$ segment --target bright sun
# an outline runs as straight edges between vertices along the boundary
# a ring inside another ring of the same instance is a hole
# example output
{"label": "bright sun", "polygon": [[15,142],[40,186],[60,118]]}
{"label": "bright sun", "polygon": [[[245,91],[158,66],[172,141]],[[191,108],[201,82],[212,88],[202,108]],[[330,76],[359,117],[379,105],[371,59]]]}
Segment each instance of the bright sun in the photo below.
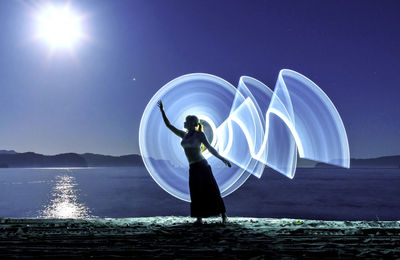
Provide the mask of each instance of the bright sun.
{"label": "bright sun", "polygon": [[41,39],[49,44],[53,48],[71,48],[75,44],[82,38],[81,18],[77,14],[72,11],[68,5],[60,7],[48,6],[43,9],[38,13],[36,17],[37,21],[37,36]]}

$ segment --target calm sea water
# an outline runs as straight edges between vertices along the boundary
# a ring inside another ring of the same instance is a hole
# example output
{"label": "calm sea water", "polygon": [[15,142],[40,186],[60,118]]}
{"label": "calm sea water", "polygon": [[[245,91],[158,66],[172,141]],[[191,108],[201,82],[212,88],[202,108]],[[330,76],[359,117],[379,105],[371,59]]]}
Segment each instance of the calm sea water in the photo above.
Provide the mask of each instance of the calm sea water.
{"label": "calm sea water", "polygon": [[[116,167],[110,168],[32,169],[28,168],[0,169],[0,217],[9,217],[74,218],[97,217],[133,217],[174,215],[190,216],[189,203],[178,200],[165,192],[155,183],[144,167]],[[279,217],[336,220],[400,220],[400,169],[298,169],[295,178],[291,180],[271,170],[266,170],[260,180],[251,176],[245,184],[232,194],[224,198],[228,216]]]}

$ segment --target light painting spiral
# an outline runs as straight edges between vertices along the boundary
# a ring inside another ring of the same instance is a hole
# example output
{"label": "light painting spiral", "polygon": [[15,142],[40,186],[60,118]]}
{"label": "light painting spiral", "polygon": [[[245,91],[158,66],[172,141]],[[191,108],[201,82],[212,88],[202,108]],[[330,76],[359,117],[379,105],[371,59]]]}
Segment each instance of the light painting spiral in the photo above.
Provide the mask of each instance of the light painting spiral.
{"label": "light painting spiral", "polygon": [[173,125],[182,130],[186,115],[196,115],[203,123],[205,133],[210,143],[223,156],[233,163],[232,168],[228,168],[218,159],[213,156],[206,150],[202,153],[210,165],[223,197],[228,195],[241,186],[251,174],[260,178],[266,165],[289,178],[294,178],[298,157],[347,168],[350,166],[350,152],[345,128],[338,112],[328,96],[314,83],[309,79],[294,71],[285,69],[280,71],[275,87],[273,91],[264,84],[253,78],[242,75],[236,88],[228,82],[214,75],[201,73],[189,74],[176,78],[165,85],[154,95],[145,108],[139,127],[139,145],[142,158],[149,173],[159,186],[172,195],[184,201],[190,201],[188,181],[188,163],[180,142],[180,138],[167,129],[162,120],[161,114],[157,106],[157,100],[163,100],[166,114]]}

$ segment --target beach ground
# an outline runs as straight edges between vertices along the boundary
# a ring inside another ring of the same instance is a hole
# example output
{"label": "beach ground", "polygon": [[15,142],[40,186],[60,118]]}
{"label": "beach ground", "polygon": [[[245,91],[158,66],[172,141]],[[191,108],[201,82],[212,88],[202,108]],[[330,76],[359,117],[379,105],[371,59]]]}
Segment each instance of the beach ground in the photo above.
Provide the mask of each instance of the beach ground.
{"label": "beach ground", "polygon": [[0,218],[0,257],[26,258],[33,257],[47,258],[52,257],[73,259],[80,258],[165,258],[184,259],[188,258],[259,259],[271,258],[280,259],[289,259],[308,258],[321,259],[322,257],[346,259],[363,258],[400,258],[400,221],[331,221],[288,219],[248,218],[230,217],[227,224],[223,225],[219,218],[207,218],[201,226],[193,226],[194,218],[170,216],[171,217],[117,218],[71,219],[30,219]]}

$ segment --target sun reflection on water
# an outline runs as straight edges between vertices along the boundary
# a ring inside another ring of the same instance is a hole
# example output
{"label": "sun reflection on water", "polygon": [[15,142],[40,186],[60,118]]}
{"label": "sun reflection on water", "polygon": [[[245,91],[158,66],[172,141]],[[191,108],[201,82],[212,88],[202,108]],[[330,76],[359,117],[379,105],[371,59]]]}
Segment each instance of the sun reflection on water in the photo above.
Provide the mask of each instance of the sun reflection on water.
{"label": "sun reflection on water", "polygon": [[79,202],[77,194],[76,182],[75,177],[65,174],[56,177],[56,183],[51,192],[51,196],[52,198],[49,204],[45,206],[45,209],[41,212],[40,217],[45,218],[87,218],[91,217],[89,208],[85,205]]}

